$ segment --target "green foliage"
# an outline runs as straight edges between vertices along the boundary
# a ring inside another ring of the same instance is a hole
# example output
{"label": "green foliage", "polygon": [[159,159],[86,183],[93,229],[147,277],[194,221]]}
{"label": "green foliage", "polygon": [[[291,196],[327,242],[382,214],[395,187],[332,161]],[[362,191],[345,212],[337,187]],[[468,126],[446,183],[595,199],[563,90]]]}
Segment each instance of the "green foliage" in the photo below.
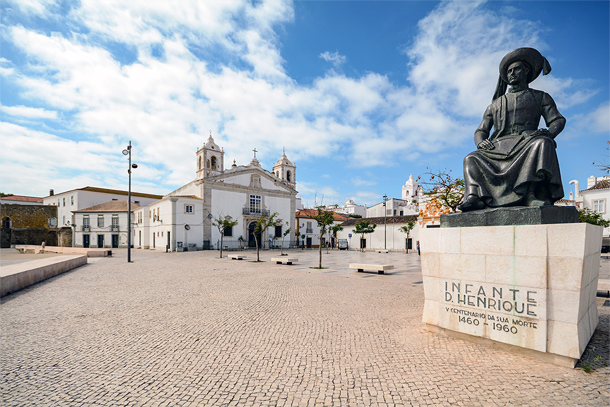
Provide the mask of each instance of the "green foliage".
{"label": "green foliage", "polygon": [[319,268],[322,269],[322,246],[321,242],[322,238],[325,234],[330,226],[334,223],[334,212],[324,210],[322,206],[318,206],[316,215],[309,216],[316,221],[319,228],[320,226],[320,234],[319,257]]}
{"label": "green foliage", "polygon": [[364,235],[367,234],[373,233],[377,225],[369,222],[367,221],[361,221],[355,225],[355,227],[353,230],[354,233],[361,234],[361,240],[364,240]]}
{"label": "green foliage", "polygon": [[[414,227],[416,222],[410,221],[406,223],[408,224],[407,225],[401,226],[399,229],[399,231],[406,234],[408,240],[411,231]],[[408,254],[408,247],[407,245],[406,251]]]}
{"label": "green foliage", "polygon": [[0,192],[0,197],[5,197],[12,196],[15,194],[9,193],[8,194],[6,193]]}
{"label": "green foliage", "polygon": [[[465,185],[465,181],[460,178],[453,178],[451,175],[451,170],[437,171],[434,172],[429,170],[422,175],[429,178],[421,183],[425,190],[423,194],[436,200],[443,206],[450,208],[451,212],[456,212],[458,206],[462,201],[464,197]],[[423,176],[418,176],[418,182],[422,177]]]}
{"label": "green foliage", "polygon": [[595,347],[592,347],[590,350],[588,355],[586,359],[582,359],[580,360],[580,364],[583,369],[586,373],[592,373],[593,369],[593,365],[597,363],[601,360],[601,357],[598,355],[594,357],[591,360],[591,354],[595,351]]}
{"label": "green foliage", "polygon": [[610,222],[602,217],[602,214],[599,213],[586,208],[578,210],[579,214],[579,221],[583,223],[588,223],[601,226],[606,227],[610,226]]}
{"label": "green foliage", "polygon": [[256,223],[254,231],[254,235],[256,244],[257,254],[257,261],[260,261],[259,252],[259,246],[258,237],[262,237],[265,231],[269,230],[269,227],[278,225],[282,220],[278,218],[278,214],[279,213],[275,212],[269,216],[263,215]]}
{"label": "green foliage", "polygon": [[221,237],[220,244],[220,258],[222,258],[223,250],[223,239],[225,230],[230,228],[238,224],[238,220],[232,221],[229,216],[223,218],[221,213],[211,222],[213,226],[217,227]]}

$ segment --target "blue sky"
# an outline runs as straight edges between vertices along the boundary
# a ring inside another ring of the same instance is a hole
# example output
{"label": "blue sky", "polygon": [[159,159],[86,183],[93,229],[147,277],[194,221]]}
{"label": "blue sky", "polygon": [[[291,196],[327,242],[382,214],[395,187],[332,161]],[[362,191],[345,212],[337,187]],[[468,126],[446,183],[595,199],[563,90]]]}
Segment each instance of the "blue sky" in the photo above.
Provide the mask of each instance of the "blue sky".
{"label": "blue sky", "polygon": [[210,132],[225,151],[225,165],[249,163],[254,148],[263,167],[270,170],[285,146],[287,156],[297,165],[297,187],[306,205],[342,203],[349,199],[372,206],[385,194],[398,198],[409,174],[417,176],[431,170],[448,170],[461,177],[463,156],[474,149],[473,134],[494,92],[500,58],[513,49],[525,46],[537,48],[551,62],[552,73],[533,82],[530,87],[550,92],[568,123],[557,142],[565,194],[572,190],[569,181],[577,178],[582,186],[590,175],[603,175],[592,161],[608,161],[607,142],[610,138],[610,3],[606,1],[475,2],[357,1],[158,1],[142,0],[124,1],[0,0],[0,163],[0,192],[46,197],[50,188],[60,191],[87,186],[127,189],[127,162],[121,152],[131,139],[138,169],[133,172],[133,191],[165,194],[195,178],[195,150],[204,144]]}

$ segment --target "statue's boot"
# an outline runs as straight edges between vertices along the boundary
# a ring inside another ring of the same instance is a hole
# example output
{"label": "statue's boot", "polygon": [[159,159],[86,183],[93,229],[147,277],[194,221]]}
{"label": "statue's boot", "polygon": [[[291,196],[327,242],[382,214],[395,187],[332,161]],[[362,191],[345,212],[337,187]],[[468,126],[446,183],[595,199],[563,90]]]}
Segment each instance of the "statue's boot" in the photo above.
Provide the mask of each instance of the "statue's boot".
{"label": "statue's boot", "polygon": [[463,212],[485,209],[486,207],[485,203],[476,195],[468,195],[468,197],[456,208]]}

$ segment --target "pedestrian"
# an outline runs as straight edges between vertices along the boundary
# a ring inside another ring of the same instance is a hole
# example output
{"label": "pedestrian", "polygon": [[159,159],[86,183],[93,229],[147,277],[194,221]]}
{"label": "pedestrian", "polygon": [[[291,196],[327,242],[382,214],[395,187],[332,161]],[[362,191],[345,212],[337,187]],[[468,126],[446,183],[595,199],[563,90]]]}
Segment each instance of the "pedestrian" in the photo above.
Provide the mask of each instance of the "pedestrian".
{"label": "pedestrian", "polygon": [[420,254],[420,244],[418,240],[417,242],[417,250],[419,256]]}

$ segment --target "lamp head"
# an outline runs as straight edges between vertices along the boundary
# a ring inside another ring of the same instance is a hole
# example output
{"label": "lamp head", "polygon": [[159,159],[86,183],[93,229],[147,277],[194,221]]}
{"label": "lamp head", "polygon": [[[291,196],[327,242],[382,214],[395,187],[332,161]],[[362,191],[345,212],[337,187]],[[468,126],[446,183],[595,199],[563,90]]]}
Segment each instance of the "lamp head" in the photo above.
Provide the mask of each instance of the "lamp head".
{"label": "lamp head", "polygon": [[121,152],[125,155],[128,155],[129,154],[129,150],[127,149],[125,149]]}

